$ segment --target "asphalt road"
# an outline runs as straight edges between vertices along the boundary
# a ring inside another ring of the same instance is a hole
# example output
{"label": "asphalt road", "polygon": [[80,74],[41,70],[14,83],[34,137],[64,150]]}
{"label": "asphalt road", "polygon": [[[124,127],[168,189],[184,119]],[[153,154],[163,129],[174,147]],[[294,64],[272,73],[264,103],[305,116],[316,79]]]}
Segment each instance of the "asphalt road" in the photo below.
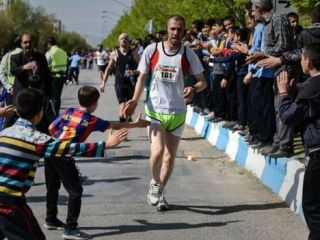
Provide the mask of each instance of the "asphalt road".
{"label": "asphalt road", "polygon": [[[150,178],[150,174],[148,161],[149,151],[148,137],[145,129],[134,129],[130,131],[129,140],[122,143],[116,148],[108,151],[105,159],[79,159],[76,164],[88,178],[84,184],[84,192],[81,215],[79,221],[80,228],[89,233],[96,239],[111,239],[132,240],[155,239],[170,240],[174,239],[189,240],[193,239],[242,240],[300,240],[307,239],[307,227],[301,218],[290,211],[288,207],[275,195],[269,190],[260,184],[254,176],[230,162],[227,156],[210,145],[207,141],[202,139],[190,128],[186,127],[179,149],[175,169],[167,187],[167,199],[171,206],[171,210],[163,213],[158,212],[155,208],[148,205],[146,199]],[[41,225],[45,222],[45,189],[43,164],[40,164],[36,177],[35,184],[27,195],[29,203]],[[94,85],[98,87],[99,81],[97,71],[82,70],[80,74],[80,86],[65,86],[62,99],[63,107],[78,106],[77,97],[77,89],[82,85]],[[105,93],[101,96],[96,115],[109,120],[117,120],[118,105],[116,99],[113,86],[113,78],[107,84]],[[65,221],[67,195],[62,186],[59,202],[59,218]],[[48,239],[61,239],[61,231],[44,231]],[[95,141],[103,139],[107,133],[93,133],[87,141]],[[196,161],[187,161],[187,155],[196,156]],[[138,109],[143,110],[142,101]]]}

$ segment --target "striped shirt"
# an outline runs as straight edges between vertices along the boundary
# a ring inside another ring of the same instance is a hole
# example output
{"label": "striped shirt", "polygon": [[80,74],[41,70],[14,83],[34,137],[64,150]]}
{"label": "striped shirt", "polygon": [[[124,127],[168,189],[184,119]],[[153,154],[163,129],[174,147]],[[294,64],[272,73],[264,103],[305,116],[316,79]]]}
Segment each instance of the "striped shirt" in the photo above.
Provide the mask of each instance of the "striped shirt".
{"label": "striped shirt", "polygon": [[97,117],[86,111],[81,111],[83,110],[73,108],[69,108],[55,120],[49,127],[50,134],[53,138],[65,141],[77,142],[81,142],[85,141],[91,132],[95,131],[99,131],[104,132],[110,125],[110,123]]}
{"label": "striped shirt", "polygon": [[67,155],[94,157],[100,157],[104,156],[105,142],[102,141],[97,143],[78,143],[62,142],[52,139],[48,136],[36,130],[32,123],[26,120],[20,118],[12,127],[3,130],[0,134],[0,200],[7,201],[15,201],[20,199],[24,199],[24,194],[29,190],[33,183],[39,160],[42,157],[47,157]]}

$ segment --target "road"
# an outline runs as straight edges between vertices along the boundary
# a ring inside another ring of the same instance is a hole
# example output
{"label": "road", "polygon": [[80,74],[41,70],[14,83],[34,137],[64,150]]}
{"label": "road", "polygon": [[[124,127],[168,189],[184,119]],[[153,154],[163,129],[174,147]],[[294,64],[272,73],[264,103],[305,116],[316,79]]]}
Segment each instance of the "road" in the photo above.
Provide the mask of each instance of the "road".
{"label": "road", "polygon": [[[152,239],[173,240],[171,239],[192,240],[196,239],[213,240],[298,240],[307,239],[308,230],[302,219],[295,214],[275,195],[261,184],[253,175],[230,162],[227,156],[210,145],[206,140],[202,139],[191,129],[186,126],[179,149],[174,172],[167,186],[167,199],[171,206],[171,210],[163,213],[148,205],[146,199],[150,178],[150,174],[148,161],[149,151],[148,137],[145,129],[136,129],[130,130],[128,141],[122,143],[117,147],[108,151],[105,159],[78,159],[77,164],[83,175],[89,177],[84,184],[84,189],[81,215],[79,221],[80,228],[89,233],[96,239],[147,240]],[[35,184],[27,195],[27,200],[41,225],[45,219],[45,187],[42,162],[36,174]],[[78,106],[77,97],[77,90],[82,85],[94,85],[98,87],[99,81],[97,70],[82,70],[80,74],[80,86],[65,86],[62,99],[62,107]],[[106,87],[106,92],[101,95],[96,115],[105,119],[116,121],[118,108],[113,86],[114,82],[111,78]],[[67,195],[62,186],[59,202],[59,218],[65,221]],[[43,229],[49,240],[61,239],[61,231],[50,231]],[[107,133],[93,133],[87,141],[95,141],[103,139]],[[196,161],[187,161],[187,155],[196,156]],[[139,106],[139,111],[143,110],[142,101]]]}

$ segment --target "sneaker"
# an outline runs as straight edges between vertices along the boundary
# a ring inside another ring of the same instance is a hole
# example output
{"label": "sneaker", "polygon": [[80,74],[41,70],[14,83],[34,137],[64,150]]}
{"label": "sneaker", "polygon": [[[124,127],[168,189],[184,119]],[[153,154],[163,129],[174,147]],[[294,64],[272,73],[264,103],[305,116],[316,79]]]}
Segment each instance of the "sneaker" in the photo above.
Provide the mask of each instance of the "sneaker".
{"label": "sneaker", "polygon": [[268,156],[270,154],[277,152],[279,150],[279,146],[277,145],[268,145],[266,146],[259,151],[261,155],[262,154],[264,156]]}
{"label": "sneaker", "polygon": [[251,145],[251,148],[254,149],[260,149],[264,148],[266,144],[263,143],[259,141],[256,145]]}
{"label": "sneaker", "polygon": [[157,207],[158,211],[165,211],[169,209],[170,207],[166,200],[164,196],[164,192],[163,190],[159,198],[159,203],[158,201]]}
{"label": "sneaker", "polygon": [[210,121],[214,119],[214,112],[210,112],[209,114],[205,116],[205,119],[208,121]]}
{"label": "sneaker", "polygon": [[223,121],[223,118],[219,117],[214,117],[211,121],[210,119],[211,122],[216,123]]}
{"label": "sneaker", "polygon": [[211,112],[206,108],[200,111],[201,116],[202,115],[207,115]]}
{"label": "sneaker", "polygon": [[249,133],[249,128],[246,127],[244,130],[238,132],[239,135],[244,137],[245,136]]}
{"label": "sneaker", "polygon": [[279,150],[273,153],[269,153],[267,156],[271,158],[288,158],[292,156],[293,156],[293,150],[279,148]]}
{"label": "sneaker", "polygon": [[155,182],[155,181],[153,178],[150,182],[150,186],[149,191],[147,197],[147,198],[149,205],[154,206],[156,206],[159,202],[159,198],[161,194],[160,183]]}
{"label": "sneaker", "polygon": [[241,131],[245,129],[245,126],[242,125],[237,123],[238,124],[236,124],[232,127],[232,131]]}
{"label": "sneaker", "polygon": [[225,128],[226,128],[230,130],[234,129],[233,128],[236,124],[236,122],[234,121],[226,121],[228,122],[224,123],[222,127]]}
{"label": "sneaker", "polygon": [[64,230],[65,226],[65,224],[61,221],[58,219],[54,219],[56,220],[46,221],[43,226],[48,230]]}
{"label": "sneaker", "polygon": [[65,83],[66,86],[70,85],[71,83],[70,79],[69,81],[68,79]]}
{"label": "sneaker", "polygon": [[82,231],[81,231],[77,228],[75,229],[65,229],[62,235],[63,240],[64,239],[77,240],[84,240],[93,238],[88,234]]}

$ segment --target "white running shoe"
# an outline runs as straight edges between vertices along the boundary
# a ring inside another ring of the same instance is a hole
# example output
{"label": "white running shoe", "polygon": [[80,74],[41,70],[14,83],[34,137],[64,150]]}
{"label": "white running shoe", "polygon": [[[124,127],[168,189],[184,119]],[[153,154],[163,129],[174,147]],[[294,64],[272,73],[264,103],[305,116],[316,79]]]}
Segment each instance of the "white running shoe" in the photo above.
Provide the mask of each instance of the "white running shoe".
{"label": "white running shoe", "polygon": [[158,204],[161,193],[160,183],[155,182],[155,181],[153,178],[150,182],[150,186],[149,191],[147,196],[148,204],[152,206],[156,206]]}
{"label": "white running shoe", "polygon": [[158,205],[157,203],[157,207],[158,211],[165,211],[169,209],[170,207],[166,200],[164,196],[164,190],[163,190],[160,195]]}

